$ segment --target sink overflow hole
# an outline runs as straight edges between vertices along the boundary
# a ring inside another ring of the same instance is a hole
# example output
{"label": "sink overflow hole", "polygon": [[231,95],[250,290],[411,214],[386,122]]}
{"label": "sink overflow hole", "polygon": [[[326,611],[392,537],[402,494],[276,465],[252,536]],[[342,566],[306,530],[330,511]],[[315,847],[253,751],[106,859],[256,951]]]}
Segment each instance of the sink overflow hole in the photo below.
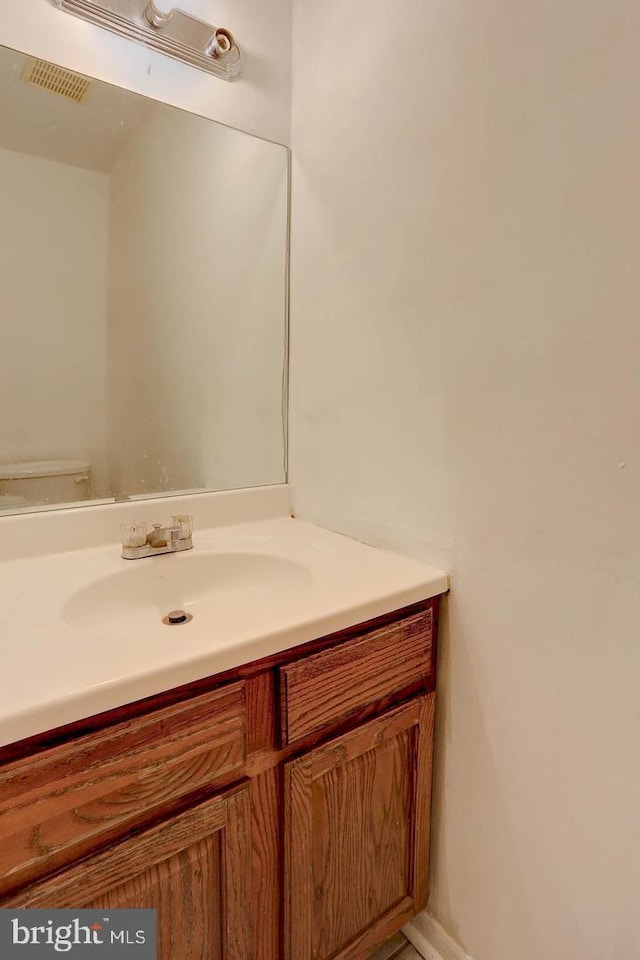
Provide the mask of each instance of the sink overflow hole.
{"label": "sink overflow hole", "polygon": [[168,615],[163,618],[162,622],[167,625],[181,625],[189,622],[193,619],[193,615],[189,614],[182,610],[173,610]]}

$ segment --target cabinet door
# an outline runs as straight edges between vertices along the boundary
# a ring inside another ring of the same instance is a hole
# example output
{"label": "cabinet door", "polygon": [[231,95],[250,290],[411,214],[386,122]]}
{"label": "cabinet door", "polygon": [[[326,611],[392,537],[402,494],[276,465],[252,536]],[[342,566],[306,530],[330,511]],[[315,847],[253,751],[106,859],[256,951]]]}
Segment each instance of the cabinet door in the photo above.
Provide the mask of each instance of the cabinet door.
{"label": "cabinet door", "polygon": [[168,811],[186,795],[238,780],[246,758],[246,683],[241,681],[190,699],[152,710],[148,714],[111,725],[11,763],[0,764],[0,897],[22,888],[132,833],[153,819],[155,809],[162,807]]}
{"label": "cabinet door", "polygon": [[371,950],[427,904],[431,782],[433,745],[434,693],[394,710],[288,763],[285,772],[285,957],[289,960],[358,960],[369,956]]}
{"label": "cabinet door", "polygon": [[155,908],[157,912],[158,960],[251,960],[251,812],[248,784],[193,808],[80,863],[51,879],[34,885],[1,904],[1,906],[63,908]]}

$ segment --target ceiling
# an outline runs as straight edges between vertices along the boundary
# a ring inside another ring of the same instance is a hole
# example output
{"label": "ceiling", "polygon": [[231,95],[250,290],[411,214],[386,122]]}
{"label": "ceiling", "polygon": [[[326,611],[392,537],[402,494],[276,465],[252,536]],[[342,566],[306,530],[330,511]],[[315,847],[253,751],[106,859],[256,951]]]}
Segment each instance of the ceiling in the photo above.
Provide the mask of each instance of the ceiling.
{"label": "ceiling", "polygon": [[154,106],[154,102],[117,87],[95,80],[82,103],[75,103],[49,91],[28,84],[21,77],[30,57],[0,46],[0,147],[99,172],[108,173],[126,143]]}

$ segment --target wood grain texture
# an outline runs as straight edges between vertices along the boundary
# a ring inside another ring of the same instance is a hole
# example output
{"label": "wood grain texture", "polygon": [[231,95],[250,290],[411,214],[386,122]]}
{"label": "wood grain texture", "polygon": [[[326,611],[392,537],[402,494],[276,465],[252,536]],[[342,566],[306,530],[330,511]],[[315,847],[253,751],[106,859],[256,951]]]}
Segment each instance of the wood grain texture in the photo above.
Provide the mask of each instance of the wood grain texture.
{"label": "wood grain texture", "polygon": [[[20,759],[91,733],[147,715],[151,712],[195,698],[212,691],[222,684],[249,678],[287,663],[296,661],[305,656],[360,638],[366,633],[420,613],[430,611],[434,621],[433,651],[435,655],[435,627],[437,623],[440,597],[435,597],[386,614],[255,661],[222,672],[89,717],[84,718],[11,744],[0,746],[0,764]],[[432,673],[427,689],[435,689],[435,656],[432,659]]]}
{"label": "wood grain texture", "polygon": [[85,859],[70,868],[47,879],[27,886],[20,892],[0,901],[2,907],[28,907],[45,906],[49,908],[77,907],[86,902],[92,902],[106,891],[116,888],[158,861],[172,857],[210,834],[225,828],[227,819],[226,794],[155,826],[115,845],[108,850]]}
{"label": "wood grain texture", "polygon": [[424,826],[430,810],[431,777],[425,775],[429,753],[423,744],[424,738],[432,738],[433,694],[419,698],[309,752],[285,765],[285,940],[287,960],[364,960],[380,941],[397,930],[417,910],[416,897],[422,895],[428,863],[428,834]]}
{"label": "wood grain texture", "polygon": [[254,941],[254,960],[279,960],[280,921],[280,911],[282,899],[281,862],[281,804],[280,771],[274,767],[250,779],[252,806]]}
{"label": "wood grain texture", "polygon": [[419,723],[421,698],[416,698],[408,703],[390,710],[371,721],[318,747],[295,763],[310,760],[314,779],[345,763],[356,759]]}
{"label": "wood grain texture", "polygon": [[395,692],[399,694],[421,677],[425,687],[432,671],[431,657],[433,632],[433,615],[430,609],[381,628],[347,644],[306,657],[280,669],[281,699],[281,737],[284,744],[294,742],[326,727],[335,726],[367,705],[383,700]]}
{"label": "wood grain texture", "polygon": [[413,896],[417,913],[426,907],[429,893],[430,838],[435,714],[435,702],[436,696],[433,692],[420,700],[420,714],[419,723],[413,745],[415,770],[414,848],[413,853]]}
{"label": "wood grain texture", "polygon": [[232,772],[241,770],[245,760],[245,690],[243,681],[206,695],[53,748],[35,757],[0,766],[0,895],[97,847],[102,839],[124,834],[153,810],[188,792],[211,786]]}
{"label": "wood grain texture", "polygon": [[277,747],[276,717],[277,701],[275,693],[275,683],[276,677],[274,671],[267,671],[246,680],[247,728],[247,754],[250,756],[256,753],[268,753]]}
{"label": "wood grain texture", "polygon": [[223,960],[221,865],[219,834],[213,833],[166,859],[159,861],[120,885],[101,893],[97,898],[82,906],[107,910],[132,907],[155,909],[157,922],[157,948],[158,960],[172,960],[175,956],[185,960]]}
{"label": "wood grain texture", "polygon": [[[82,724],[56,734],[60,741],[46,749],[0,764],[0,899],[0,906],[156,906],[171,923],[161,930],[161,960],[363,960],[425,905],[428,892],[429,837],[434,708],[434,683],[438,598],[405,610],[173,692],[184,699],[172,703],[171,692],[139,704],[105,714],[111,725],[78,737]],[[287,728],[291,676],[299,698],[299,737],[280,747],[282,725]],[[181,927],[189,914],[200,939],[196,947]],[[201,685],[236,680],[203,693]],[[241,777],[251,778],[239,789],[229,787]],[[310,653],[311,665],[300,662],[305,648]],[[220,796],[202,802],[216,788]]]}
{"label": "wood grain texture", "polygon": [[250,789],[248,785],[229,796],[226,802],[227,810],[227,823],[222,850],[223,858],[223,897],[224,917],[223,954],[224,960],[253,960],[253,916],[254,906],[252,864],[252,825]]}
{"label": "wood grain texture", "polygon": [[158,960],[253,960],[251,917],[252,904],[251,855],[251,804],[248,785],[244,785],[121,843],[48,880],[30,886],[17,895],[0,902],[0,906],[17,908],[32,907],[100,907],[106,909],[121,907],[150,907],[158,910]]}
{"label": "wood grain texture", "polygon": [[312,960],[314,910],[313,843],[312,766],[310,757],[306,757],[285,765],[284,778],[284,907],[284,960]]}
{"label": "wood grain texture", "polygon": [[332,956],[408,895],[408,838],[410,811],[410,744],[407,731],[314,779],[312,802],[314,820],[313,873],[315,884],[314,901],[313,955],[323,959]]}
{"label": "wood grain texture", "polygon": [[372,948],[379,944],[402,928],[415,914],[415,909],[412,899],[405,898],[371,926],[357,937],[350,943],[345,945],[331,960],[366,960]]}

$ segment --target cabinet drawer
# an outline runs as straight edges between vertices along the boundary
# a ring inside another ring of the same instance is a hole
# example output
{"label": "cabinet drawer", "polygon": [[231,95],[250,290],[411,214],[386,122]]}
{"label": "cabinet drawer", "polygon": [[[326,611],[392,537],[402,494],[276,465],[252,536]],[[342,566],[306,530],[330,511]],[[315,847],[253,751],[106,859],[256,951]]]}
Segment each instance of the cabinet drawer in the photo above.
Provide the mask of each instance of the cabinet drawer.
{"label": "cabinet drawer", "polygon": [[245,681],[241,682],[83,737],[0,768],[0,894],[55,868],[144,822],[150,810],[166,805],[181,796],[214,784],[244,766],[246,730]]}
{"label": "cabinet drawer", "polygon": [[289,744],[321,730],[338,724],[367,707],[411,687],[425,686],[432,675],[433,661],[433,611],[428,609],[375,630],[363,636],[280,668],[281,712],[281,734],[283,744]]}

